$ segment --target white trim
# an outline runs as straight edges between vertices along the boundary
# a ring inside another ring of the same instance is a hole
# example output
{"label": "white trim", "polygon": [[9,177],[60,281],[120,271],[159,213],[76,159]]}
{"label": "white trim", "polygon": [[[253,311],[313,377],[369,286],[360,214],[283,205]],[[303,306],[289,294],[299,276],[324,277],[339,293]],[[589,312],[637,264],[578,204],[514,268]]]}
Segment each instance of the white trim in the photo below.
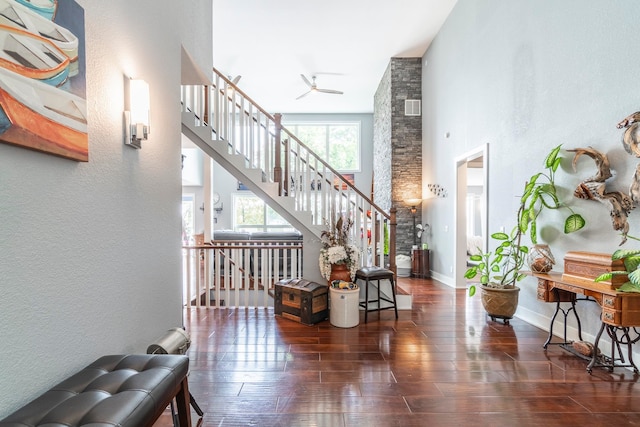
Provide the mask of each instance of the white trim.
{"label": "white trim", "polygon": [[485,197],[483,208],[483,213],[484,217],[482,223],[483,233],[483,250],[487,250],[488,208],[489,191],[488,184],[489,156],[489,143],[484,143],[478,147],[454,159],[455,175],[455,187],[454,210],[455,215],[454,230],[454,238],[453,257],[454,263],[453,280],[456,288],[462,288],[466,287],[466,280],[463,275],[466,270],[466,178],[466,163],[483,156],[484,167],[483,174],[483,190]]}

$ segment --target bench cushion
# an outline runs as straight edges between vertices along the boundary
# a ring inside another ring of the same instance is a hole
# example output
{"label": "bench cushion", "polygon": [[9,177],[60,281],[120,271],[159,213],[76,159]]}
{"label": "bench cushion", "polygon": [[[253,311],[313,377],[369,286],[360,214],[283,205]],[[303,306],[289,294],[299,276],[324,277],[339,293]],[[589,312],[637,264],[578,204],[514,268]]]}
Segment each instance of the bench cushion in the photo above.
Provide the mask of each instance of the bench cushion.
{"label": "bench cushion", "polygon": [[57,427],[80,426],[103,427],[109,426],[136,427],[150,425],[164,410],[180,388],[188,372],[188,357],[181,355],[111,355],[102,357],[74,375],[68,378],[12,414],[0,421],[0,427],[15,427],[36,426]]}

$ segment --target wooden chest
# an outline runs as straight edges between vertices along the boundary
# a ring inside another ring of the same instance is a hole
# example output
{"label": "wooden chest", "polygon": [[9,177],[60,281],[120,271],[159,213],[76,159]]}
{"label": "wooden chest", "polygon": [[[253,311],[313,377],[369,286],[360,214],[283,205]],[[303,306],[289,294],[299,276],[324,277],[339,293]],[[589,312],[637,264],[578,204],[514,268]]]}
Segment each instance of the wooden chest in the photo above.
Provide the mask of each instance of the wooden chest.
{"label": "wooden chest", "polygon": [[325,284],[320,284],[302,279],[287,279],[279,281],[275,285],[275,289],[274,308],[275,314],[307,325],[312,325],[328,318],[328,286]]}
{"label": "wooden chest", "polygon": [[[593,280],[602,274],[613,271],[625,270],[624,264],[622,260],[613,261],[610,254],[574,251],[572,252],[567,252],[564,259],[564,265],[563,280],[569,279],[582,279]],[[626,282],[628,279],[626,275],[613,276],[612,280],[594,283],[594,286],[602,288],[602,290],[609,290],[616,289]]]}

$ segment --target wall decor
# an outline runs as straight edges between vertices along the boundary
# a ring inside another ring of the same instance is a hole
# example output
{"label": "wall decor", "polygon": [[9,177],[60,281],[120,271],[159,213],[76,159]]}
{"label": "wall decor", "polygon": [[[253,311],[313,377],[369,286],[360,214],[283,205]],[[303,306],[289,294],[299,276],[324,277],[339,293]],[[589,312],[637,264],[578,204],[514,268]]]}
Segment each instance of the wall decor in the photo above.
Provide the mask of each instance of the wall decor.
{"label": "wall decor", "polygon": [[617,128],[620,129],[625,128],[622,138],[623,147],[625,148],[626,152],[636,157],[640,158],[640,112],[635,112],[625,118],[617,124]]}
{"label": "wall decor", "polygon": [[582,155],[586,155],[590,157],[595,161],[597,169],[597,173],[591,177],[587,178],[580,183],[574,192],[574,196],[578,198],[598,201],[609,206],[612,223],[614,230],[622,232],[622,238],[621,245],[626,242],[629,229],[628,216],[634,207],[633,202],[629,196],[621,191],[607,192],[605,181],[613,176],[610,169],[610,164],[607,155],[590,147],[567,150],[575,153],[573,161],[573,167],[575,172],[577,161]]}
{"label": "wall decor", "polygon": [[0,142],[6,143],[78,161],[88,161],[88,144],[86,102],[85,47],[84,10],[73,0],[44,0],[38,3],[12,0],[0,0],[0,40],[10,40],[15,44],[10,55],[0,57],[0,102],[3,107],[0,113]]}
{"label": "wall decor", "polygon": [[447,197],[448,193],[446,189],[438,184],[427,184],[427,188],[437,197],[439,197],[443,198]]}
{"label": "wall decor", "polygon": [[342,174],[343,181],[339,176],[334,176],[334,186],[337,190],[341,185],[341,190],[345,190],[349,187],[345,181],[349,182],[353,187],[355,184],[355,174],[351,173]]}
{"label": "wall decor", "polygon": [[[635,112],[627,117],[617,124],[617,129],[625,128],[622,138],[622,143],[626,152],[636,157],[640,158],[640,112]],[[629,190],[629,195],[634,203],[639,204],[640,202],[640,163],[638,163]]]}

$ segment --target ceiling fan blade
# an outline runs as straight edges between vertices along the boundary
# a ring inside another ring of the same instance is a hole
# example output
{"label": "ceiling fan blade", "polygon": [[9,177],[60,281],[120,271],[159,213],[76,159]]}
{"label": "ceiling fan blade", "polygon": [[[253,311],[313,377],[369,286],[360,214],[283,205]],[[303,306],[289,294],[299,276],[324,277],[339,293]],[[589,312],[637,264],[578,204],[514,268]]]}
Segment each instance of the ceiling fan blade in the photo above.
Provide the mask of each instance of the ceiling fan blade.
{"label": "ceiling fan blade", "polygon": [[343,94],[343,92],[341,91],[326,89],[317,89],[318,92],[333,94]]}
{"label": "ceiling fan blade", "polygon": [[302,74],[301,73],[301,77],[306,84],[311,88],[313,87],[312,83]]}
{"label": "ceiling fan blade", "polygon": [[232,83],[235,85],[237,85],[237,84],[240,80],[242,76],[240,75],[236,76],[232,81]]}
{"label": "ceiling fan blade", "polygon": [[297,97],[296,100],[298,100],[306,96],[313,91],[310,91],[312,90],[308,91],[305,93]]}

